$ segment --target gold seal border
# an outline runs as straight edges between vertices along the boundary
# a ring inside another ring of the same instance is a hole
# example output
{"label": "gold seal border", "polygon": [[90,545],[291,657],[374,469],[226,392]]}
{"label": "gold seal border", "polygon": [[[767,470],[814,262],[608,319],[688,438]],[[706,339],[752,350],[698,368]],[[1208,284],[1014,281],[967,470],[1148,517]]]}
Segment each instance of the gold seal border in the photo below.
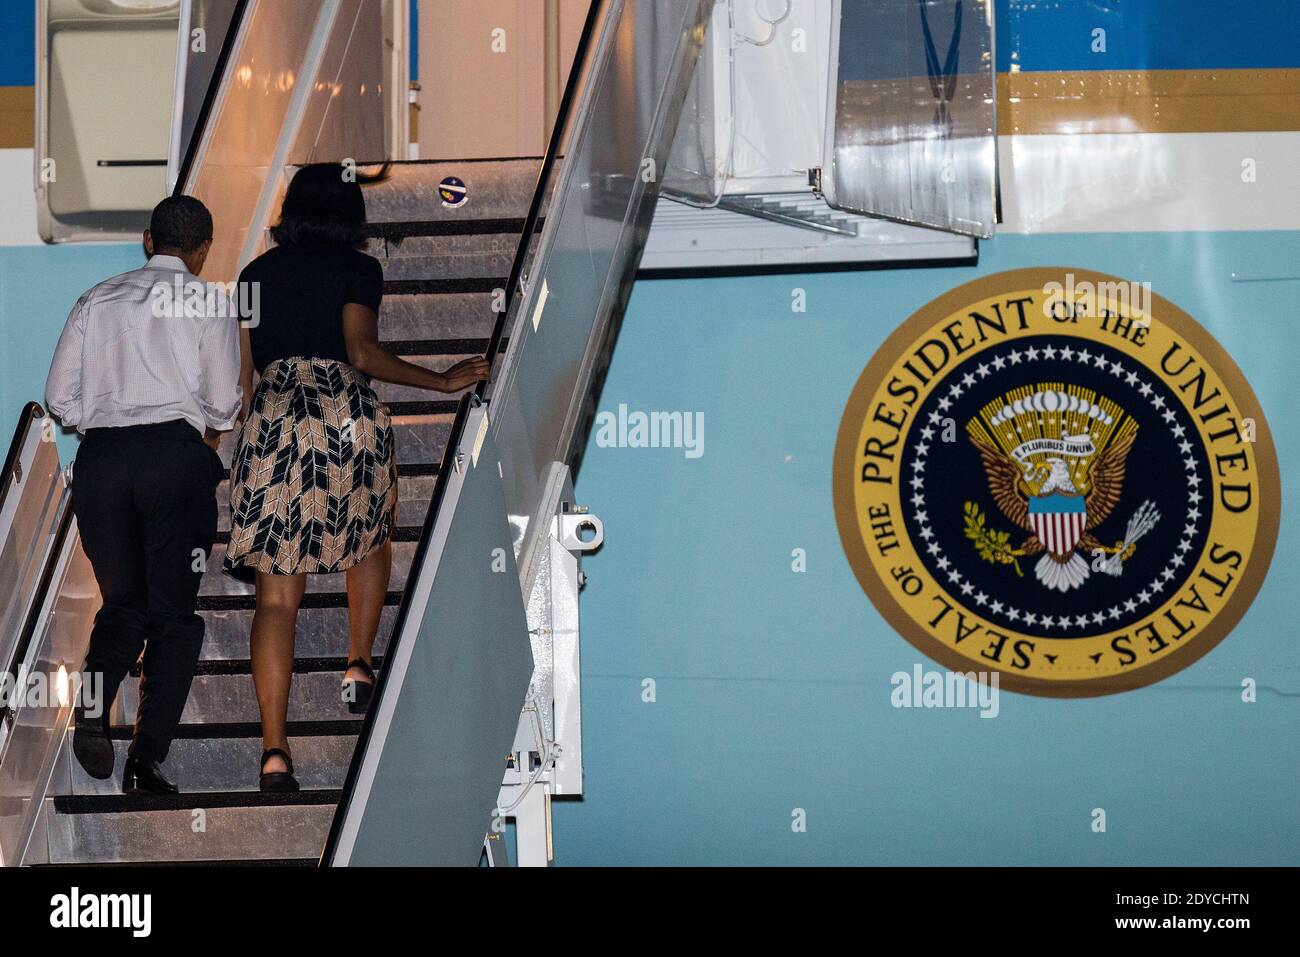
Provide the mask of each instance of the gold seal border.
{"label": "gold seal border", "polygon": [[[888,624],[913,646],[948,669],[965,672],[971,670],[972,661],[932,636],[897,604],[874,568],[859,530],[852,483],[859,432],[878,387],[908,347],[938,322],[971,305],[998,295],[1065,282],[1066,274],[1073,274],[1075,283],[1129,282],[1113,275],[1072,267],[1035,267],[1000,272],[960,285],[924,305],[901,323],[876,351],[853,386],[838,428],[832,464],[832,492],[837,527],[844,552],[864,592]],[[1232,595],[1192,641],[1151,664],[1123,674],[1080,680],[1034,678],[997,667],[1000,688],[1038,696],[1068,698],[1106,696],[1150,685],[1186,668],[1209,652],[1233,630],[1253,602],[1271,564],[1280,524],[1281,488],[1276,454],[1267,420],[1253,390],[1233,360],[1215,338],[1182,309],[1152,291],[1152,321],[1166,324],[1196,349],[1229,390],[1240,414],[1256,421],[1254,453],[1260,488],[1255,546],[1248,557],[1246,569]]]}

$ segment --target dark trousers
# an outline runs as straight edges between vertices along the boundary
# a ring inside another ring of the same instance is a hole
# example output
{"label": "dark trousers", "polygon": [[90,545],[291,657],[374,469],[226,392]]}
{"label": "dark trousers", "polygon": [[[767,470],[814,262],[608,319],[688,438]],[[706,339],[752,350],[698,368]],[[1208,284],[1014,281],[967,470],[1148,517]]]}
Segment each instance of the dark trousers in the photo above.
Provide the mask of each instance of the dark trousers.
{"label": "dark trousers", "polygon": [[210,558],[217,527],[216,485],[225,475],[219,458],[190,423],[179,420],[159,424],[87,430],[73,465],[73,506],[84,551],[91,562],[103,601],[91,634],[85,671],[103,674],[104,709],[110,706],[127,674],[144,651],[137,718],[129,755],[144,761],[165,759],[188,696],[204,634],[204,620],[194,612],[202,572]]}

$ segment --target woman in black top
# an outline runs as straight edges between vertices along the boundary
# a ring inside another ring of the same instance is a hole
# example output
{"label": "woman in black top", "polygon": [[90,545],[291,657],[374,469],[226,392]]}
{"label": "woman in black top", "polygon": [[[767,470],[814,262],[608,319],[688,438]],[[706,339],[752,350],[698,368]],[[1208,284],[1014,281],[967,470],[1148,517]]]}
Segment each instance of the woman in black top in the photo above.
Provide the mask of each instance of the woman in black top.
{"label": "woman in black top", "polygon": [[240,283],[256,284],[256,312],[242,328],[242,382],[245,399],[244,420],[231,470],[232,526],[225,569],[237,577],[256,576],[256,607],[251,630],[251,662],[263,727],[261,790],[297,790],[285,729],[292,670],[295,622],[308,574],[346,572],[351,642],[343,691],[353,713],[364,713],[374,682],[371,655],[391,571],[391,535],[397,498],[394,440],[387,409],[369,386],[369,378],[450,393],[466,388],[487,375],[486,360],[473,357],[439,374],[391,355],[378,341],[377,325],[384,278],[379,262],[360,251],[366,209],[355,171],[336,163],[302,167],[292,179],[272,236],[277,245],[252,262],[241,272]]}

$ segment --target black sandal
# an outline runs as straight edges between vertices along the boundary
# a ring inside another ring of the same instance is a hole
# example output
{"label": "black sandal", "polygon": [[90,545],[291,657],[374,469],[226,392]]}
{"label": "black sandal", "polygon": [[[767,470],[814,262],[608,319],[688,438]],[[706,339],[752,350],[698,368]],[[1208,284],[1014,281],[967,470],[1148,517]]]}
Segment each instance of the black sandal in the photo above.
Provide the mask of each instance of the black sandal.
{"label": "black sandal", "polygon": [[343,690],[343,699],[348,705],[349,712],[355,715],[362,715],[366,713],[372,697],[376,679],[375,673],[370,665],[362,659],[353,659],[347,663],[345,671],[355,668],[360,669],[370,681],[366,682],[345,679],[342,684]]}
{"label": "black sandal", "polygon": [[276,756],[283,758],[287,767],[287,771],[266,772],[261,771],[259,781],[259,789],[263,792],[295,792],[299,790],[299,785],[293,773],[294,769],[291,756],[284,750],[279,748],[271,748],[263,752],[261,759],[261,767],[264,767],[269,758]]}

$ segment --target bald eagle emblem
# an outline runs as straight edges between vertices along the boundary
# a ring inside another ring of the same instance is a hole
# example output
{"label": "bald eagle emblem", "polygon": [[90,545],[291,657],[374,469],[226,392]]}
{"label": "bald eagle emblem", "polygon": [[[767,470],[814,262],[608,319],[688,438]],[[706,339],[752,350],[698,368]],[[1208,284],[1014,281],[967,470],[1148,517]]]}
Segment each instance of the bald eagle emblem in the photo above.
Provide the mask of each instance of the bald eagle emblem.
{"label": "bald eagle emblem", "polygon": [[[1117,403],[1088,389],[1059,383],[1041,383],[1013,389],[983,406],[966,425],[967,435],[979,454],[992,498],[1005,517],[1028,535],[1018,547],[1012,547],[1008,533],[991,531],[976,503],[966,503],[966,534],[987,561],[1013,565],[1020,575],[1018,558],[1040,556],[1033,570],[1041,586],[1065,593],[1084,585],[1093,571],[1115,576],[1122,574],[1124,562],[1134,553],[1136,541],[1154,527],[1160,516],[1153,503],[1145,500],[1130,519],[1124,538],[1107,547],[1097,537],[1098,529],[1120,502],[1127,459],[1138,433],[1138,424]],[[1093,558],[1091,567],[1079,551]]]}

